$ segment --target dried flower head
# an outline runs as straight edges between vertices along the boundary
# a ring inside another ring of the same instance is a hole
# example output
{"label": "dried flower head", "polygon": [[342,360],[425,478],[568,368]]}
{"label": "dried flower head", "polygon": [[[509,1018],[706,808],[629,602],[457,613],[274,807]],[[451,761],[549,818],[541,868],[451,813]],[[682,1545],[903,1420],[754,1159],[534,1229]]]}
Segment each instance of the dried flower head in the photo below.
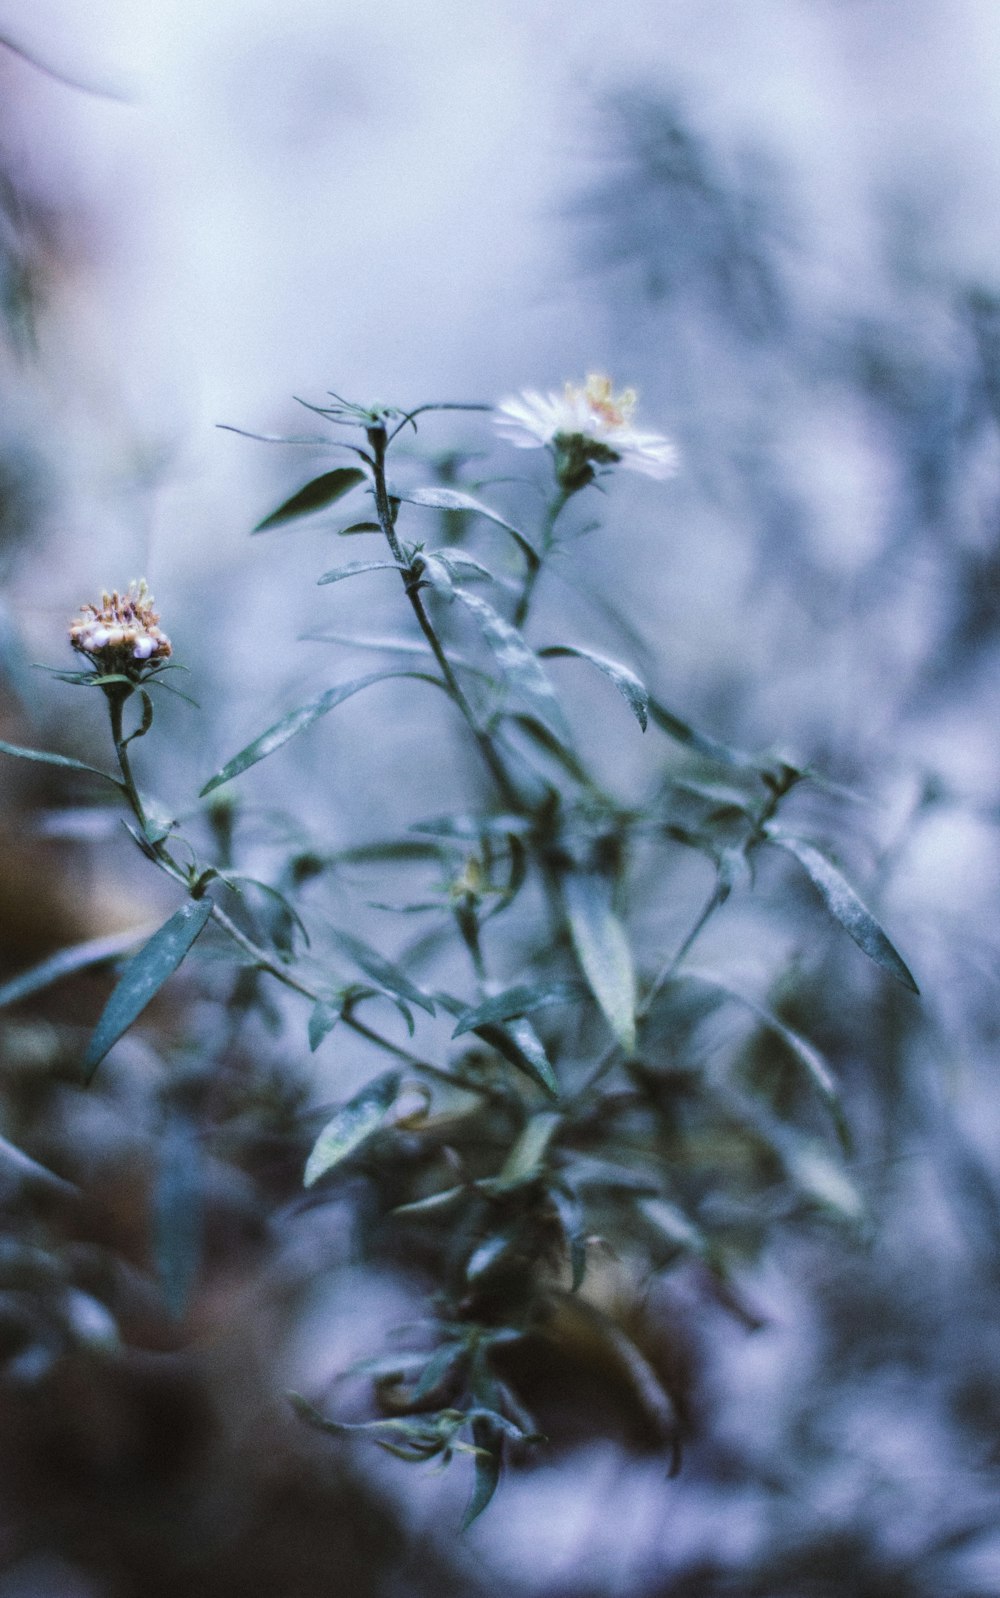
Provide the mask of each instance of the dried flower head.
{"label": "dried flower head", "polygon": [[159,619],[145,580],[132,582],[124,594],[103,592],[100,605],[86,604],[70,625],[69,636],[73,648],[88,656],[101,671],[134,675],[167,659],[172,653],[170,641],[158,625]]}
{"label": "dried flower head", "polygon": [[562,394],[551,392],[545,395],[529,389],[500,403],[494,416],[497,429],[510,443],[519,448],[551,447],[555,453],[558,479],[565,492],[574,492],[593,480],[595,465],[618,463],[649,476],[663,479],[677,471],[677,451],[672,441],[661,435],[637,431],[632,421],[637,401],[636,390],[627,389],[616,395],[609,377],[591,373],[583,386],[566,383]]}

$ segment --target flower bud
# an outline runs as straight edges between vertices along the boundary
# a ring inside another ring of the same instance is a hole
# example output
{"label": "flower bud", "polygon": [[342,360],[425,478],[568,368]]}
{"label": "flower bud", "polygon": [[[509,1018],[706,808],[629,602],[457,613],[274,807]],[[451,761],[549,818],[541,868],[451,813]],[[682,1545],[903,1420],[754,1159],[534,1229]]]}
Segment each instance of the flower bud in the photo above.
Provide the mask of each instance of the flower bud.
{"label": "flower bud", "polygon": [[99,671],[139,677],[163,663],[172,653],[170,641],[159,625],[159,619],[145,581],[132,581],[124,594],[103,592],[100,605],[89,604],[82,606],[80,615],[70,623],[69,636],[72,647],[87,656]]}

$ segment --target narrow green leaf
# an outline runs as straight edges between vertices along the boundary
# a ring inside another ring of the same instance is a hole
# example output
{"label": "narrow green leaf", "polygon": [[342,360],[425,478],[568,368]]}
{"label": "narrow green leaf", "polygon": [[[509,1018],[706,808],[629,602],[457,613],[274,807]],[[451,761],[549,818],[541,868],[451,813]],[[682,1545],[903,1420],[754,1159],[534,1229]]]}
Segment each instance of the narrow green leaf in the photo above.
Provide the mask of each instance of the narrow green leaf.
{"label": "narrow green leaf", "polygon": [[355,487],[366,480],[366,475],[361,469],[348,467],[329,471],[312,480],[267,516],[253,529],[254,533],[262,532],[323,509],[334,503]]}
{"label": "narrow green leaf", "polygon": [[196,900],[190,899],[170,917],[128,963],[101,1016],[84,1055],[82,1068],[85,1080],[89,1081],[97,1067],[114,1044],[137,1018],[183,960],[211,915],[212,903],[208,897]]}
{"label": "narrow green leaf", "polygon": [[310,1015],[308,1025],[308,1041],[311,1052],[316,1052],[323,1040],[334,1028],[340,1019],[342,1014],[341,1005],[321,1000],[315,1005]]}
{"label": "narrow green leaf", "polygon": [[287,714],[278,722],[241,751],[205,784],[201,791],[203,797],[264,759],[318,719],[366,687],[387,680],[406,678],[425,681],[441,687],[439,679],[427,673],[386,669],[340,684]]}
{"label": "narrow green leaf", "polygon": [[509,1191],[533,1181],[542,1169],[551,1143],[562,1122],[561,1114],[553,1111],[544,1111],[531,1116],[509,1153],[502,1169],[492,1186],[492,1192]]}
{"label": "narrow green leaf", "polygon": [[334,568],[322,575],[317,581],[317,585],[331,584],[356,575],[368,572],[386,570],[407,571],[406,567],[397,561],[355,561],[340,567]]}
{"label": "narrow green leaf", "polygon": [[480,597],[457,587],[454,594],[474,615],[508,685],[530,705],[537,717],[561,740],[569,742],[571,735],[558,699],[536,656],[519,632]]}
{"label": "narrow green leaf", "polygon": [[780,830],[773,823],[765,828],[768,840],[796,857],[820,893],[828,910],[864,952],[912,992],[920,993],[915,979],[879,924],[838,869],[822,852],[804,840]]}
{"label": "narrow green leaf", "polygon": [[676,741],[721,764],[738,769],[754,768],[759,764],[750,754],[728,745],[698,730],[678,716],[651,694],[648,704],[648,713],[651,720]]}
{"label": "narrow green leaf", "polygon": [[392,995],[408,1001],[432,1016],[436,1013],[434,1003],[422,990],[415,985],[397,965],[387,959],[365,942],[348,933],[335,930],[334,935],[337,942],[354,960],[359,967]]}
{"label": "narrow green leaf", "polygon": [[460,549],[450,548],[428,551],[425,558],[439,562],[454,579],[465,573],[481,577],[491,581],[498,581],[493,572],[475,557]]}
{"label": "narrow green leaf", "polygon": [[184,1316],[199,1268],[202,1244],[202,1181],[201,1158],[197,1132],[188,1116],[175,1113],[169,1119],[157,1145],[157,1169],[153,1194],[153,1256],[166,1305],[174,1319],[179,1320]]}
{"label": "narrow green leaf", "polygon": [[100,777],[121,790],[122,784],[118,779],[101,769],[71,757],[45,751],[39,751],[0,741],[0,752],[15,757],[54,766],[86,772]]}
{"label": "narrow green leaf", "polygon": [[516,526],[469,494],[452,488],[419,488],[404,492],[397,489],[392,490],[393,496],[404,502],[424,507],[456,511],[464,511],[482,516],[499,526],[512,535],[524,554],[530,568],[537,568],[540,563],[538,554],[531,542]]}
{"label": "narrow green leaf", "polygon": [[627,667],[616,661],[579,646],[559,645],[544,648],[538,651],[540,658],[576,657],[587,661],[608,677],[621,694],[637,719],[641,728],[645,732],[648,724],[649,702],[648,690],[638,676]]}
{"label": "narrow green leaf", "polygon": [[562,882],[563,903],[575,951],[592,992],[618,1041],[627,1052],[634,1050],[636,1037],[635,1019],[636,985],[633,961],[624,928],[611,906],[611,884],[598,874],[577,872],[567,875]]}
{"label": "narrow green leaf", "polygon": [[386,1112],[397,1096],[400,1080],[400,1072],[387,1072],[369,1083],[330,1119],[316,1140],[305,1167],[303,1185],[307,1188],[356,1150],[381,1127]]}
{"label": "narrow green leaf", "polygon": [[512,1064],[554,1097],[558,1096],[559,1084],[543,1047],[529,1021],[524,1019],[511,1022],[508,1026],[486,1023],[474,1028],[475,1034],[499,1052]]}
{"label": "narrow green leaf", "polygon": [[673,1249],[681,1250],[699,1257],[704,1257],[708,1250],[706,1239],[676,1204],[660,1197],[639,1197],[636,1202],[638,1209],[653,1228]]}
{"label": "narrow green leaf", "polygon": [[381,533],[381,528],[378,522],[368,521],[359,521],[338,529],[338,536],[349,536],[372,533],[376,534]]}
{"label": "narrow green leaf", "polygon": [[499,1440],[489,1420],[475,1419],[472,1430],[475,1447],[474,1464],[475,1474],[473,1490],[463,1516],[460,1528],[462,1532],[466,1531],[491,1502],[499,1484],[502,1466]]}
{"label": "narrow green leaf", "polygon": [[561,980],[540,984],[515,986],[464,1012],[460,1017],[452,1035],[456,1037],[475,1029],[484,1023],[503,1022],[526,1015],[548,1005],[570,1002],[579,997],[584,987],[576,980]]}
{"label": "narrow green leaf", "polygon": [[132,929],[73,945],[14,977],[0,987],[0,1010],[79,972],[98,966],[120,957],[149,937],[155,929],[152,925]]}
{"label": "narrow green leaf", "polygon": [[592,781],[582,762],[573,750],[560,741],[537,717],[519,713],[510,718],[518,728],[528,736],[531,741],[559,764],[563,770],[583,787],[592,787]]}

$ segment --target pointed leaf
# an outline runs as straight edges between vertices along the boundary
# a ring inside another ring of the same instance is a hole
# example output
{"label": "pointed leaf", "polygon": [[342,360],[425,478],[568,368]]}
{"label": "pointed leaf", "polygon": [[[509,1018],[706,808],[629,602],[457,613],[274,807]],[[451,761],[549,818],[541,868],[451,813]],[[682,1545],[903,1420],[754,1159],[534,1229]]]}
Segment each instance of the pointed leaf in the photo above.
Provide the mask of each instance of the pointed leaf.
{"label": "pointed leaf", "polygon": [[650,719],[671,737],[682,744],[719,763],[733,768],[742,769],[755,767],[759,764],[750,754],[725,744],[708,734],[701,732],[679,717],[655,697],[649,696],[648,711]]}
{"label": "pointed leaf", "polygon": [[500,515],[469,494],[452,488],[436,487],[432,488],[419,488],[404,492],[396,489],[392,490],[393,497],[414,505],[445,510],[464,511],[482,516],[509,532],[517,542],[531,568],[537,568],[540,563],[538,554],[528,538],[516,527]]}
{"label": "pointed leaf", "polygon": [[491,1502],[499,1484],[501,1472],[500,1440],[496,1435],[491,1422],[485,1419],[478,1419],[473,1422],[473,1439],[475,1446],[475,1477],[473,1490],[463,1516],[460,1528],[462,1532],[466,1531]]}
{"label": "pointed leaf", "polygon": [[85,1079],[89,1081],[97,1067],[114,1044],[137,1018],[183,960],[211,915],[213,902],[207,898],[189,900],[170,917],[128,963],[101,1016],[84,1056],[82,1067]]}
{"label": "pointed leaf", "polygon": [[634,672],[620,663],[582,647],[566,645],[545,647],[538,652],[541,658],[575,657],[588,661],[608,677],[619,691],[634,714],[641,728],[645,732],[648,724],[649,694],[644,684]]}
{"label": "pointed leaf", "polygon": [[341,1005],[321,1000],[316,1003],[311,1013],[308,1024],[308,1039],[311,1052],[316,1052],[324,1038],[331,1032],[341,1018]]}
{"label": "pointed leaf", "polygon": [[317,581],[317,585],[331,584],[356,575],[368,572],[386,570],[406,571],[408,568],[396,561],[357,561],[332,569],[321,576]]}
{"label": "pointed leaf", "polygon": [[627,1052],[634,1050],[636,1037],[635,1020],[636,986],[632,957],[624,928],[611,906],[611,885],[605,878],[592,873],[572,873],[562,880],[562,897],[574,947],[587,981],[616,1038]]}
{"label": "pointed leaf", "polygon": [[427,673],[390,670],[382,670],[336,686],[287,714],[277,723],[243,749],[206,783],[201,791],[202,797],[261,761],[328,712],[369,685],[390,679],[410,678],[440,685],[439,679]]}
{"label": "pointed leaf", "polygon": [[123,786],[118,779],[101,769],[71,757],[45,751],[40,751],[0,741],[0,752],[5,754],[32,761],[59,767],[82,771],[99,776],[119,789]]}
{"label": "pointed leaf", "polygon": [[338,529],[338,536],[350,536],[369,533],[376,534],[381,533],[381,528],[379,522],[367,521],[359,521]]}
{"label": "pointed leaf", "polygon": [[536,716],[561,740],[570,741],[570,732],[557,697],[536,656],[519,632],[480,597],[457,587],[454,594],[474,615],[508,685],[530,705]]}
{"label": "pointed leaf", "polygon": [[514,1020],[508,1025],[482,1024],[474,1029],[476,1035],[498,1051],[512,1064],[554,1097],[558,1097],[559,1085],[544,1048],[528,1020]]}
{"label": "pointed leaf", "polygon": [[381,1128],[386,1112],[397,1096],[400,1080],[400,1072],[388,1072],[368,1084],[346,1104],[339,1109],[322,1130],[311,1152],[305,1168],[303,1185],[308,1188],[327,1172],[345,1159]]}
{"label": "pointed leaf", "polygon": [[324,509],[338,500],[353,488],[366,480],[366,475],[361,469],[348,467],[329,471],[312,480],[261,521],[252,531],[258,533],[282,525],[294,519]]}
{"label": "pointed leaf", "polygon": [[60,951],[50,958],[12,978],[0,987],[0,1010],[67,977],[118,958],[150,936],[155,928],[151,925],[83,942]]}
{"label": "pointed leaf", "polygon": [[392,995],[408,1001],[432,1016],[436,1013],[433,1001],[407,977],[397,965],[387,959],[365,942],[345,932],[335,931],[334,935],[338,943],[354,960],[359,967]]}
{"label": "pointed leaf", "polygon": [[513,987],[473,1008],[465,1011],[459,1018],[452,1036],[457,1037],[474,1029],[484,1023],[503,1022],[526,1015],[548,1005],[570,1002],[579,997],[584,990],[581,983],[572,979],[546,983]]}
{"label": "pointed leaf", "polygon": [[920,993],[915,979],[879,924],[838,869],[822,852],[804,840],[770,825],[765,829],[768,841],[795,855],[820,893],[828,910],[866,954],[914,993]]}

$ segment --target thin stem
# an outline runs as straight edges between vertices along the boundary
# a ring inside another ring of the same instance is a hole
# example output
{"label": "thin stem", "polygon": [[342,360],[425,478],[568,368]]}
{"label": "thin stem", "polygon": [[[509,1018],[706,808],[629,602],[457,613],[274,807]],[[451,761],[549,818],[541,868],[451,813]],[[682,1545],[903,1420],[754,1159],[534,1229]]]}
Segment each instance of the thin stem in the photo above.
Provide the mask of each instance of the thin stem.
{"label": "thin stem", "polygon": [[700,914],[673,957],[667,962],[655,980],[644,1001],[637,1011],[637,1019],[641,1019],[648,1015],[657,996],[678,969],[714,912],[725,902],[726,895],[721,893],[717,884],[713,889]]}
{"label": "thin stem", "polygon": [[385,455],[387,442],[384,427],[370,429],[369,437],[374,457],[374,496],[380,525],[395,560],[404,569],[401,573],[406,593],[419,625],[440,669],[452,699],[468,724],[483,757],[504,797],[506,803],[516,809],[522,808],[522,802],[489,736],[479,724],[471,705],[454,672],[440,639],[421,598],[412,562],[408,561],[397,536],[385,478]]}
{"label": "thin stem", "polygon": [[560,486],[556,491],[548,507],[543,527],[540,557],[537,563],[528,566],[521,593],[513,617],[513,623],[518,628],[522,627],[527,618],[535,586],[542,569],[542,565],[551,550],[555,524],[571,494]]}

